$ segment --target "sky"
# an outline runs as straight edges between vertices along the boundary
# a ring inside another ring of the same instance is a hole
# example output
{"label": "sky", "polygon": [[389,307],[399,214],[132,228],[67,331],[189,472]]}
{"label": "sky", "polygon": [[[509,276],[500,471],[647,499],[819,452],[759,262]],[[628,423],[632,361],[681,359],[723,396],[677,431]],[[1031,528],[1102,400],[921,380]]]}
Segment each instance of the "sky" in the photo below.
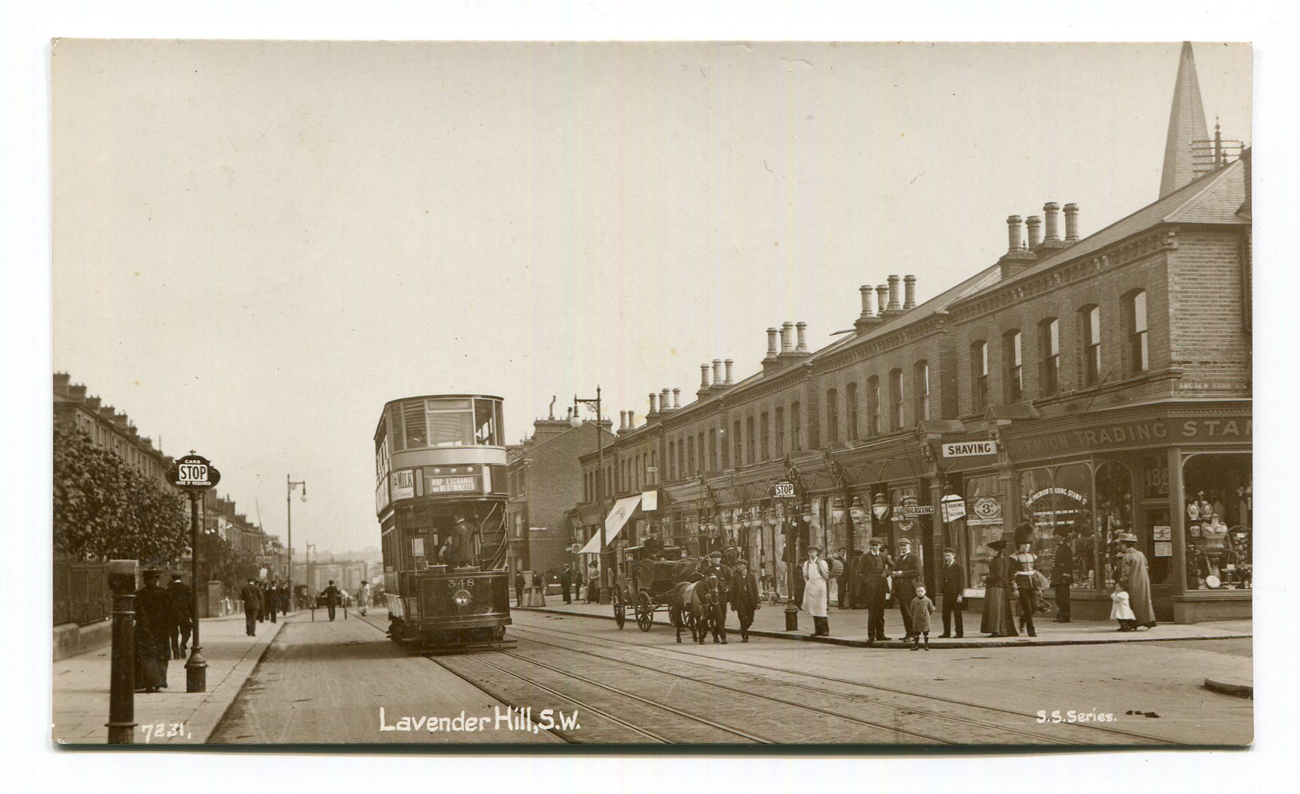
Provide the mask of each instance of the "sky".
{"label": "sky", "polygon": [[[53,365],[117,408],[172,456],[196,449],[223,471],[221,490],[270,533],[285,536],[285,476],[308,481],[308,502],[293,501],[294,547],[341,551],[375,545],[373,433],[384,402],[417,393],[478,392],[503,396],[507,438],[517,442],[558,395],[556,411],[602,386],[608,419],[629,408],[643,421],[649,392],[676,387],[693,396],[702,362],[733,357],[738,378],[758,370],[769,325],[806,320],[814,350],[858,317],[860,285],[915,273],[921,301],[993,263],[1006,248],[1006,216],[1040,214],[1046,201],[1078,203],[1085,237],[1156,199],[1180,43],[1103,45],[637,44],[455,44],[118,41],[62,40],[52,55]],[[1250,141],[1252,52],[1248,45],[1197,44],[1195,57],[1209,125],[1219,116],[1225,137]]]}

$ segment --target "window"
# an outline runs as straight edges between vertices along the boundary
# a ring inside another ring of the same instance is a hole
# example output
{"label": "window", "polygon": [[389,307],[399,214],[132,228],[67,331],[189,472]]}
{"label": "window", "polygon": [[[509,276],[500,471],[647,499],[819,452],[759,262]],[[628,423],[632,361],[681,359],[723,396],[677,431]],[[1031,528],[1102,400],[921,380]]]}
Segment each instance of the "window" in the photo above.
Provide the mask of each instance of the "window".
{"label": "window", "polygon": [[669,481],[674,481],[676,478],[675,473],[671,470],[675,460],[675,441],[670,440],[668,444],[668,455],[667,459],[669,471],[667,475]]}
{"label": "window", "polygon": [[742,465],[742,448],[741,425],[739,420],[733,421],[733,458],[732,463],[733,467],[738,468]]}
{"label": "window", "polygon": [[784,458],[785,454],[785,414],[784,407],[778,407],[775,411],[775,449],[777,457]]}
{"label": "window", "polygon": [[693,437],[688,437],[687,442],[688,476],[694,477],[696,472],[695,442]]}
{"label": "window", "polygon": [[981,340],[974,343],[971,347],[972,406],[974,411],[980,411],[986,408],[988,404],[988,356],[987,343]]}
{"label": "window", "polygon": [[890,430],[901,430],[904,422],[903,403],[903,378],[901,369],[895,369],[890,372],[889,378],[890,398]]}
{"label": "window", "polygon": [[1051,396],[1057,394],[1059,390],[1059,363],[1060,347],[1059,324],[1056,318],[1048,318],[1039,323],[1039,339],[1041,368],[1040,379],[1043,396]]}
{"label": "window", "polygon": [[770,459],[770,430],[769,415],[767,412],[763,412],[760,417],[760,426],[761,443],[760,447],[761,459],[765,461]]}
{"label": "window", "polygon": [[838,410],[837,389],[831,389],[826,392],[827,437],[826,440],[828,444],[833,444],[839,442],[839,432],[838,423],[839,417]]}
{"label": "window", "polygon": [[718,460],[717,428],[710,428],[709,433],[709,471],[719,471]]}
{"label": "window", "polygon": [[877,376],[871,376],[868,381],[867,392],[867,407],[868,437],[878,436],[880,432],[880,390]]}
{"label": "window", "polygon": [[1100,311],[1098,306],[1092,305],[1080,310],[1083,346],[1084,380],[1085,385],[1094,385],[1099,382],[1101,373],[1101,328]]}
{"label": "window", "polygon": [[859,438],[859,411],[857,389],[856,383],[849,383],[846,388],[847,420],[846,432],[848,440],[855,440]]}
{"label": "window", "polygon": [[754,418],[751,416],[746,418],[746,463],[752,465],[755,457],[755,431]]}
{"label": "window", "polygon": [[706,466],[705,436],[703,431],[700,431],[697,436],[698,460],[698,470],[702,476],[707,471]]}
{"label": "window", "polygon": [[916,416],[918,421],[930,419],[930,383],[928,362],[923,360],[914,364],[914,388],[916,395]]}
{"label": "window", "polygon": [[799,451],[803,449],[801,418],[800,403],[797,401],[791,404],[791,441],[792,451]]}
{"label": "window", "polygon": [[1138,290],[1129,295],[1126,302],[1126,314],[1128,338],[1128,365],[1130,375],[1146,372],[1149,368],[1148,336],[1147,338],[1148,323],[1145,291]]}
{"label": "window", "polygon": [[1004,399],[1006,403],[1012,404],[1020,401],[1023,393],[1022,364],[1023,364],[1021,334],[1018,329],[1006,333],[1003,338],[1004,345],[1003,353],[1005,372]]}

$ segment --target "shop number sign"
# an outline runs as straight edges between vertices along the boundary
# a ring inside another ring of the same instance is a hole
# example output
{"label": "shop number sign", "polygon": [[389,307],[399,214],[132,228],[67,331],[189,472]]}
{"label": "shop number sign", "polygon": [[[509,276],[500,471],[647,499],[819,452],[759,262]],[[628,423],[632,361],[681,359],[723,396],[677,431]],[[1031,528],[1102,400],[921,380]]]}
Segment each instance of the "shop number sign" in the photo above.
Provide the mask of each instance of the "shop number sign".
{"label": "shop number sign", "polygon": [[998,500],[991,497],[982,497],[974,500],[971,510],[973,516],[967,523],[982,525],[1001,523],[1002,508]]}

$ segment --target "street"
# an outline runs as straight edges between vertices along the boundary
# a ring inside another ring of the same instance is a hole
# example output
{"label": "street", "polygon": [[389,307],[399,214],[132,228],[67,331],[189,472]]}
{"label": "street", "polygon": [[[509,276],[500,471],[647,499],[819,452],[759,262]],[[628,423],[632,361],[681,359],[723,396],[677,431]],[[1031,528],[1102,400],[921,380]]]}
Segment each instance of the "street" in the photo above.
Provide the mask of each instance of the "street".
{"label": "street", "polygon": [[676,644],[669,629],[657,624],[649,633],[618,629],[612,620],[515,609],[508,635],[518,645],[505,650],[431,658],[410,653],[385,639],[385,613],[374,609],[367,618],[313,622],[300,614],[281,631],[208,741],[212,743],[350,743],[807,744],[1104,746],[1109,745],[1246,744],[1253,740],[1253,701],[1207,691],[1203,679],[1250,674],[1250,640],[1208,640],[978,649],[941,647],[929,652],[857,648],[757,637],[747,644]]}

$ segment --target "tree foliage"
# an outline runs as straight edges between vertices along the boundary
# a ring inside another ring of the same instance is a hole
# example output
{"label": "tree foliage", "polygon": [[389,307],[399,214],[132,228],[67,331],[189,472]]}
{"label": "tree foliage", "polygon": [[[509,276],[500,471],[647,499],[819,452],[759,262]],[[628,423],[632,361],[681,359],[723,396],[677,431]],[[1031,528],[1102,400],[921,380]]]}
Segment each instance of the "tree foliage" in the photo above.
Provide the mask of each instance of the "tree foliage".
{"label": "tree foliage", "polygon": [[187,505],[184,497],[147,478],[112,452],[96,446],[84,432],[54,427],[53,483],[53,531],[55,548],[74,558],[137,559],[147,564],[164,564],[183,555],[188,549]]}

